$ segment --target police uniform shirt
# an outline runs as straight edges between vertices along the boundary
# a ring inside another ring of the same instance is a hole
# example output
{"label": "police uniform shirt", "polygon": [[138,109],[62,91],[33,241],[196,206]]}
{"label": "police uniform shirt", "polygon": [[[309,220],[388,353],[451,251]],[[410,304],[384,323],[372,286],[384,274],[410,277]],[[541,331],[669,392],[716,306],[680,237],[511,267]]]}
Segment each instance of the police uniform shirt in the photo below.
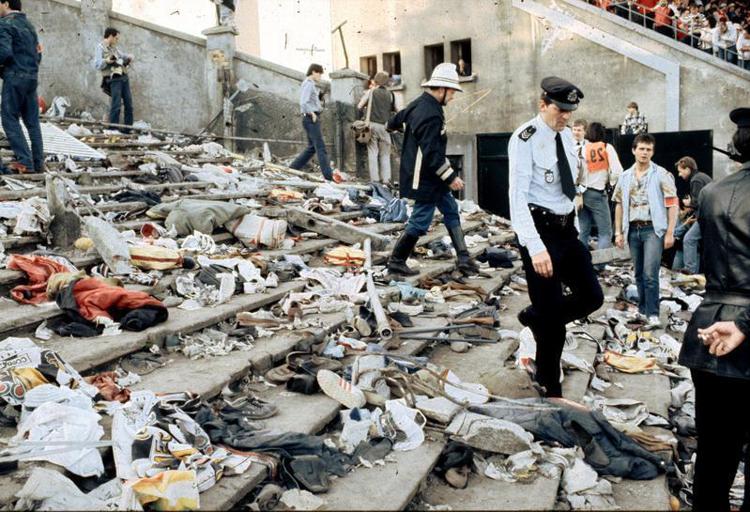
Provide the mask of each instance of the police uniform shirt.
{"label": "police uniform shirt", "polygon": [[[566,215],[574,211],[574,202],[563,193],[557,162],[556,133],[539,115],[529,122],[525,123],[513,133],[509,143],[509,189],[511,222],[521,244],[533,256],[547,250],[534,224],[529,207],[532,204],[546,208],[559,215]],[[560,134],[566,151],[573,181],[576,181],[578,169],[578,157],[572,131],[566,127]]]}

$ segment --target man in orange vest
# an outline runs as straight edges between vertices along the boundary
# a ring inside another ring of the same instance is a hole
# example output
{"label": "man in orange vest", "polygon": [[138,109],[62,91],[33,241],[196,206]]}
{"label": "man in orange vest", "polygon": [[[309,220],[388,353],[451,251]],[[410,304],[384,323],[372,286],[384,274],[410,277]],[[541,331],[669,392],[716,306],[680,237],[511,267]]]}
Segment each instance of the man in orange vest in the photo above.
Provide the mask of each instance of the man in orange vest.
{"label": "man in orange vest", "polygon": [[576,202],[581,205],[579,212],[580,240],[588,249],[592,224],[596,225],[598,233],[597,248],[604,249],[612,246],[612,223],[607,188],[613,188],[617,181],[623,169],[618,156],[613,146],[605,142],[605,128],[601,123],[593,122],[587,128],[585,143],[582,149],[582,167],[578,181],[578,188],[579,196]]}

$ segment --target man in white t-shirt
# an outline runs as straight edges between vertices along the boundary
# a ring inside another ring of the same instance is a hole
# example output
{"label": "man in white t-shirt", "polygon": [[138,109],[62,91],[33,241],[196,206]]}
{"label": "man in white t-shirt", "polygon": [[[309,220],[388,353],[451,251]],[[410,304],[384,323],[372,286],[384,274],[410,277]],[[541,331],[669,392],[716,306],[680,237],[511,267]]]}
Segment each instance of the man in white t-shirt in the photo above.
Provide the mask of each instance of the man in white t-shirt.
{"label": "man in white t-shirt", "polygon": [[750,25],[747,25],[738,37],[736,45],[739,57],[739,61],[738,64],[746,70],[750,70]]}

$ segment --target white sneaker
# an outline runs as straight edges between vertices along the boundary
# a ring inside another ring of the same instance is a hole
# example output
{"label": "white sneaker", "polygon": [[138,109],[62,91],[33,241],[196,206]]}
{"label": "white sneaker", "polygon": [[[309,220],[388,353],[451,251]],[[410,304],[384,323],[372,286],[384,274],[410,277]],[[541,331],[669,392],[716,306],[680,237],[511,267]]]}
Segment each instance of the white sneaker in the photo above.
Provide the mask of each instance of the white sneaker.
{"label": "white sneaker", "polygon": [[662,324],[659,317],[655,315],[653,315],[648,317],[647,326],[647,327],[654,328],[661,328]]}

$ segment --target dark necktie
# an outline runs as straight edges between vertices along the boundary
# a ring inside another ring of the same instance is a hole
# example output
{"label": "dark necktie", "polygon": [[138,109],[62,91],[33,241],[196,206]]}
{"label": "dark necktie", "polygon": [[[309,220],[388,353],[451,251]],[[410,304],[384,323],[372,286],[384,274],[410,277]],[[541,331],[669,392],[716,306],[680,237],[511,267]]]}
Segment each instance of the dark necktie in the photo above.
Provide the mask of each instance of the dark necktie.
{"label": "dark necktie", "polygon": [[576,194],[576,189],[574,184],[570,167],[560,133],[558,132],[555,137],[556,143],[556,149],[558,166],[558,170],[560,174],[563,193],[571,200],[573,200]]}

